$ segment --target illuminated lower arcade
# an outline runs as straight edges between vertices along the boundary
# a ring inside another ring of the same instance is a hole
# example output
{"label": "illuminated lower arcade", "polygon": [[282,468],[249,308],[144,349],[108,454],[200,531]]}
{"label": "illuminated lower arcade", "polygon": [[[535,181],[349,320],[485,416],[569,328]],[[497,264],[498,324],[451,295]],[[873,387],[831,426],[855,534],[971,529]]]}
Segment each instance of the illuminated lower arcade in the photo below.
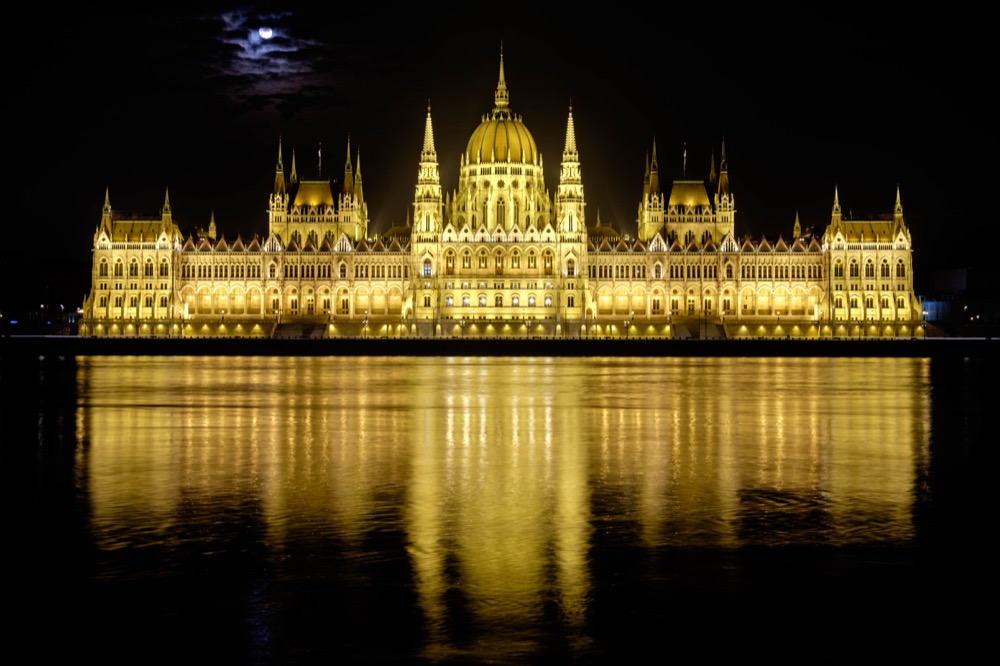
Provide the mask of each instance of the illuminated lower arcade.
{"label": "illuminated lower arcade", "polygon": [[898,189],[890,213],[878,219],[852,220],[842,214],[837,190],[833,192],[831,219],[822,235],[801,227],[797,217],[787,238],[738,239],[724,143],[705,180],[674,180],[661,189],[655,142],[647,159],[634,239],[587,214],[572,108],[568,114],[558,185],[551,195],[544,181],[542,156],[521,117],[511,111],[502,57],[494,107],[477,126],[461,156],[458,184],[448,195],[442,189],[431,112],[427,109],[411,221],[371,237],[359,159],[348,142],[342,189],[335,196],[330,180],[300,179],[293,154],[287,172],[280,140],[273,190],[269,198],[269,231],[266,237],[225,239],[214,223],[185,234],[174,220],[168,195],[158,217],[123,217],[113,210],[108,193],[94,238],[91,289],[84,302],[80,333],[87,336],[340,338],[345,337],[473,337],[726,338],[923,337],[921,305],[913,290],[912,247]]}

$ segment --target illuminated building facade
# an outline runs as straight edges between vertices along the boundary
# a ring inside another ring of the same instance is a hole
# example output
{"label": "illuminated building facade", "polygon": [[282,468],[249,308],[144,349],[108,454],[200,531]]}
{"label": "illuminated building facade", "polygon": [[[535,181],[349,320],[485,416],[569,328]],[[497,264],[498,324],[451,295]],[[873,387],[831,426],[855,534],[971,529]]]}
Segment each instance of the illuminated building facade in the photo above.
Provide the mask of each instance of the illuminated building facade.
{"label": "illuminated building facade", "polygon": [[493,111],[483,117],[462,154],[457,188],[445,195],[440,179],[431,113],[428,109],[410,222],[371,238],[360,164],[348,145],[342,189],[335,196],[330,180],[299,179],[293,155],[286,174],[280,141],[273,193],[269,202],[269,234],[264,238],[226,240],[211,221],[208,229],[185,235],[174,221],[167,196],[159,218],[126,219],[113,212],[108,195],[94,236],[92,286],[84,304],[80,333],[93,336],[422,337],[440,336],[745,337],[922,337],[921,305],[913,290],[911,235],[904,220],[898,187],[892,215],[876,220],[844,219],[835,188],[830,222],[822,236],[801,229],[797,217],[789,239],[738,239],[724,143],[717,174],[713,163],[707,180],[675,180],[661,190],[655,143],[647,162],[635,239],[602,225],[598,216],[588,228],[582,172],[570,107],[558,185],[551,195],[544,181],[542,156],[521,117],[511,112],[502,58]]}

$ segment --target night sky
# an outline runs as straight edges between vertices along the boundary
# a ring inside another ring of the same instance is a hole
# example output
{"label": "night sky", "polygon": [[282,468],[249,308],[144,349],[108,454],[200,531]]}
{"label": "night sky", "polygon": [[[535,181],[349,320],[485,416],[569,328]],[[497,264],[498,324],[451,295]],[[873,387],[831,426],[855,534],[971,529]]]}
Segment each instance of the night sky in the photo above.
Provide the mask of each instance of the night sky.
{"label": "night sky", "polygon": [[[90,249],[107,188],[114,209],[156,215],[168,187],[175,219],[184,230],[207,225],[213,211],[219,232],[229,239],[266,233],[266,208],[281,138],[288,168],[293,147],[300,177],[342,178],[348,139],[361,167],[373,234],[404,222],[412,201],[427,109],[430,105],[445,191],[456,188],[459,156],[482,115],[492,110],[502,44],[511,109],[522,116],[544,157],[549,193],[555,193],[568,111],[572,104],[589,217],[633,233],[646,159],[655,138],[662,179],[705,177],[724,140],[740,236],[790,236],[795,214],[821,232],[828,222],[835,186],[846,215],[890,213],[898,184],[914,242],[918,287],[931,270],[984,263],[993,182],[988,163],[996,149],[997,125],[988,121],[994,79],[985,22],[902,14],[876,20],[842,5],[823,14],[756,5],[753,14],[660,7],[656,13],[617,5],[541,13],[522,4],[474,4],[455,13],[432,11],[422,4],[401,11],[375,2],[369,9],[341,4],[297,10],[294,1],[273,6],[209,3],[197,10],[103,3],[54,16],[35,16],[23,41],[2,40],[6,74],[2,100],[13,147],[8,164],[8,198],[14,205],[3,256],[5,308],[24,298],[79,306],[89,288]],[[42,271],[40,283],[17,292],[24,271]]]}

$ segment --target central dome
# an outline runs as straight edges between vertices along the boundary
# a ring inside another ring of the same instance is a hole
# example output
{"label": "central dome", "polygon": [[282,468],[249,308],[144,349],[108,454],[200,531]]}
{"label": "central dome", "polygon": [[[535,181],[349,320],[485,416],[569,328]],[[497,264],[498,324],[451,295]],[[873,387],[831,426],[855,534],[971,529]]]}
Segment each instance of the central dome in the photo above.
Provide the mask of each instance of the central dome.
{"label": "central dome", "polygon": [[495,95],[495,106],[490,116],[485,116],[470,138],[465,155],[467,162],[471,164],[481,163],[508,162],[531,164],[535,163],[538,156],[537,147],[534,139],[519,116],[515,116],[509,109],[509,99],[504,76],[503,59],[501,54],[499,81]]}
{"label": "central dome", "polygon": [[468,143],[466,154],[467,161],[472,164],[483,162],[490,163],[494,162],[535,163],[537,152],[536,143],[530,132],[520,119],[511,116],[499,117],[495,113],[492,117],[484,119],[473,133]]}

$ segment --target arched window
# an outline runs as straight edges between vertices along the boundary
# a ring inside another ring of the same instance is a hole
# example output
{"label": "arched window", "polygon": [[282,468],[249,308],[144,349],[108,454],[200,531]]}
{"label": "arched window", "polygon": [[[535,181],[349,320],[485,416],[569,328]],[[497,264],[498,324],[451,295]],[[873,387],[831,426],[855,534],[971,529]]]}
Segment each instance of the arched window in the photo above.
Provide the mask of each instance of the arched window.
{"label": "arched window", "polygon": [[99,276],[103,277],[107,277],[109,272],[108,265],[106,260],[102,259],[99,268]]}
{"label": "arched window", "polygon": [[834,264],[834,277],[840,278],[844,278],[844,268],[842,263],[839,261]]}
{"label": "arched window", "polygon": [[480,295],[478,300],[479,306],[480,307],[486,307],[487,303],[487,299],[485,295]]}
{"label": "arched window", "polygon": [[575,277],[575,262],[572,258],[567,261],[567,277]]}
{"label": "arched window", "polygon": [[654,267],[654,279],[661,279],[662,275],[662,268],[660,264],[656,264]]}
{"label": "arched window", "polygon": [[880,271],[880,275],[882,278],[886,278],[890,277],[890,269],[889,265],[887,261],[883,260],[881,264]]}
{"label": "arched window", "polygon": [[904,262],[902,260],[898,260],[896,268],[896,278],[904,278],[906,275],[906,270]]}
{"label": "arched window", "polygon": [[453,307],[454,303],[454,299],[452,295],[448,295],[445,299],[445,303],[446,307]]}
{"label": "arched window", "polygon": [[552,305],[552,297],[547,295],[544,299],[544,303],[545,307],[551,307]]}
{"label": "arched window", "polygon": [[133,260],[129,266],[129,277],[138,277],[139,269],[137,260]]}
{"label": "arched window", "polygon": [[865,278],[875,278],[875,273],[874,264],[869,260],[865,265]]}
{"label": "arched window", "polygon": [[428,277],[432,275],[432,264],[429,259],[425,259],[423,263],[423,276]]}
{"label": "arched window", "polygon": [[853,278],[859,277],[859,266],[856,261],[852,261],[849,268],[849,276]]}

